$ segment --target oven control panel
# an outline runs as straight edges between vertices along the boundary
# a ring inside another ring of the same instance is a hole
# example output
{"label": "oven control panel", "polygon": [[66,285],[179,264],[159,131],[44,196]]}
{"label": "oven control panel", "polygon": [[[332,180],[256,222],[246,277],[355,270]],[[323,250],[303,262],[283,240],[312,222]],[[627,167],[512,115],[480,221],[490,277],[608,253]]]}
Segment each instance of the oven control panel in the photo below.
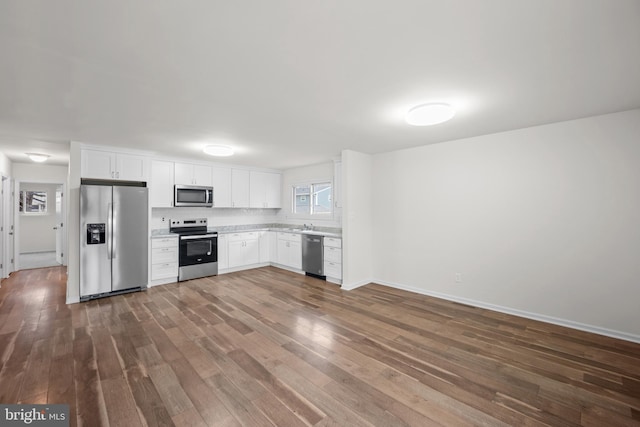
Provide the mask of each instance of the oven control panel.
{"label": "oven control panel", "polygon": [[195,219],[174,219],[170,220],[170,229],[177,228],[200,227],[207,227],[207,218],[199,218]]}

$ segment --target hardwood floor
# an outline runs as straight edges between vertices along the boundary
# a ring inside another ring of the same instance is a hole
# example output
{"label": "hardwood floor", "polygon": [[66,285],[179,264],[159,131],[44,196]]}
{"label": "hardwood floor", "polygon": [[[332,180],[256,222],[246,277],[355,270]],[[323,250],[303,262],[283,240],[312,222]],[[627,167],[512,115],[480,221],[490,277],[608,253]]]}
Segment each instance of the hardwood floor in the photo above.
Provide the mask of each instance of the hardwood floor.
{"label": "hardwood floor", "polygon": [[270,267],[151,288],[147,291],[71,305],[65,305],[65,271],[60,267],[16,272],[0,287],[0,403],[69,403],[72,426],[207,426],[385,426],[474,425],[497,426],[623,426],[640,425],[640,345],[374,285],[347,292],[332,284]]}

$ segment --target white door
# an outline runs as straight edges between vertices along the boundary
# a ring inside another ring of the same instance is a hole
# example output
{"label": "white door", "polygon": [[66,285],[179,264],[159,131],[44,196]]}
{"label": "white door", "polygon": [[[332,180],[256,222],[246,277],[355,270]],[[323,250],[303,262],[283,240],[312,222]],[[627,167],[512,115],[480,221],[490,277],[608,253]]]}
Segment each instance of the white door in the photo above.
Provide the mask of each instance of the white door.
{"label": "white door", "polygon": [[16,270],[15,241],[15,221],[16,211],[18,210],[17,199],[18,195],[14,179],[10,179],[8,187],[4,189],[9,195],[7,198],[9,208],[6,210],[7,214],[7,227],[8,231],[7,236],[7,252],[6,257],[7,261],[5,273],[7,276]]}
{"label": "white door", "polygon": [[55,232],[56,248],[56,262],[59,264],[64,264],[64,232],[63,234],[64,228],[63,200],[63,189],[62,184],[56,188],[55,199],[55,209],[56,223],[54,227]]}

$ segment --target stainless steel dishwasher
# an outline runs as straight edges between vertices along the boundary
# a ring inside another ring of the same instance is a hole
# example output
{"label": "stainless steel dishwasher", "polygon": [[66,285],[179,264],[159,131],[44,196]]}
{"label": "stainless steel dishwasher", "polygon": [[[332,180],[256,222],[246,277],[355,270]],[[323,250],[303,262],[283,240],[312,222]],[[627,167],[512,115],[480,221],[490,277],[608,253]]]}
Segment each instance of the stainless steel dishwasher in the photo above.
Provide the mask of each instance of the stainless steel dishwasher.
{"label": "stainless steel dishwasher", "polygon": [[308,275],[324,278],[323,259],[323,236],[302,234],[302,268],[306,273]]}

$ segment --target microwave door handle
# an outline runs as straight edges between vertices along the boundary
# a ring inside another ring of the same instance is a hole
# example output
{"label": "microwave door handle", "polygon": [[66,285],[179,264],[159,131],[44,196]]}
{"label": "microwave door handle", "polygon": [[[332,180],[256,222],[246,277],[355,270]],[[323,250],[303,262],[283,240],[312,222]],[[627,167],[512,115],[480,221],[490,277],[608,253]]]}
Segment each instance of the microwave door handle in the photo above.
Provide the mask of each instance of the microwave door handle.
{"label": "microwave door handle", "polygon": [[213,190],[207,190],[207,195],[208,199],[207,203],[213,204]]}

